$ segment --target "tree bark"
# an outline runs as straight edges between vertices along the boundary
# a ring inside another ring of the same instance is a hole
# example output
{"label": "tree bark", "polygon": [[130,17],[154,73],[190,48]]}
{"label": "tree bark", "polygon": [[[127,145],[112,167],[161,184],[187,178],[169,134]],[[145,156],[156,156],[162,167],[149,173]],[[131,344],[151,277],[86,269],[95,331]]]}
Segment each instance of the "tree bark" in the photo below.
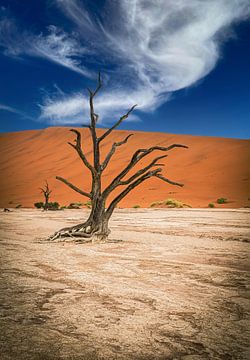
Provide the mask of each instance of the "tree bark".
{"label": "tree bark", "polygon": [[55,240],[59,238],[65,238],[69,237],[79,242],[105,242],[109,236],[110,232],[108,225],[109,219],[110,218],[107,214],[105,208],[105,203],[102,197],[93,201],[93,206],[89,215],[88,219],[84,222],[71,227],[64,228],[60,230],[50,237],[50,240]]}

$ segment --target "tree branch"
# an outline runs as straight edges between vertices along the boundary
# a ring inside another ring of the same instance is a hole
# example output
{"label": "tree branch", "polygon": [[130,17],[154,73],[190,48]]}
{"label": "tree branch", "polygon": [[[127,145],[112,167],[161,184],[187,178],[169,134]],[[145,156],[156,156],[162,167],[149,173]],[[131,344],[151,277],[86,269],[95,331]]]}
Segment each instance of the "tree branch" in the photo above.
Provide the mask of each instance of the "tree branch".
{"label": "tree branch", "polygon": [[147,179],[154,176],[163,170],[161,168],[157,168],[157,169],[149,171],[139,178],[126,187],[111,203],[106,211],[106,212],[108,216],[111,215],[115,207],[127,194],[141,183]]}
{"label": "tree branch", "polygon": [[134,105],[130,108],[126,114],[121,117],[120,118],[113,126],[106,131],[103,135],[98,138],[98,141],[99,143],[104,139],[116,128],[127,118],[137,105],[136,104]]}
{"label": "tree branch", "polygon": [[163,166],[166,164],[157,164],[157,161],[160,159],[165,158],[169,155],[163,155],[158,157],[157,157],[148,165],[142,169],[141,169],[138,171],[128,179],[123,181],[119,181],[119,185],[125,185],[130,183],[138,177],[145,173],[147,171],[154,166]]}
{"label": "tree branch", "polygon": [[78,130],[74,129],[70,129],[70,131],[75,133],[77,137],[76,138],[75,140],[76,144],[73,144],[69,142],[67,143],[71,146],[76,150],[79,156],[85,165],[92,173],[94,172],[94,168],[93,167],[89,162],[83,152],[81,146],[81,134]]}
{"label": "tree branch", "polygon": [[90,97],[92,97],[92,98],[96,96],[97,92],[98,93],[102,86],[102,83],[101,74],[99,70],[98,77],[98,81],[96,89],[93,92],[91,89],[87,88],[87,89],[89,93]]}
{"label": "tree branch", "polygon": [[166,178],[162,175],[161,174],[158,174],[154,175],[154,176],[172,185],[174,185],[182,187],[184,186],[184,184],[175,182]]}
{"label": "tree branch", "polygon": [[163,169],[159,168],[147,172],[136,180],[134,179],[137,177],[147,170],[150,168],[148,167],[155,165],[156,161],[160,158],[166,157],[166,155],[157,158],[152,161],[148,166],[143,169],[139,171],[129,179],[128,180],[121,183],[122,185],[130,183],[127,188],[120,193],[111,203],[106,211],[107,214],[112,214],[113,211],[116,205],[132,190],[140,184],[147,179],[151,177],[156,177],[172,185],[181,186],[182,188],[183,184],[175,182],[166,178],[162,175],[160,173]]}
{"label": "tree branch", "polygon": [[126,143],[127,143],[128,139],[135,134],[129,134],[123,141],[117,142],[116,142],[112,145],[111,149],[107,155],[104,161],[101,166],[101,170],[103,171],[107,166],[109,162],[116,150],[116,148]]}
{"label": "tree branch", "polygon": [[93,100],[101,88],[102,84],[101,75],[99,71],[98,79],[98,83],[96,89],[93,91],[89,89],[88,88],[89,93],[89,97],[90,115],[90,127],[89,127],[91,132],[93,144],[94,164],[94,168],[96,172],[100,172],[100,162],[99,145],[96,133],[96,124],[98,120],[99,116],[95,113],[94,108],[94,102]]}
{"label": "tree branch", "polygon": [[82,195],[87,197],[91,199],[92,198],[91,194],[83,191],[65,179],[59,176],[56,176],[56,179],[62,182],[68,186],[75,191]]}
{"label": "tree branch", "polygon": [[47,180],[45,182],[45,188],[39,188],[44,195],[45,196],[49,197],[49,196],[52,192],[52,190],[49,190],[49,186]]}
{"label": "tree branch", "polygon": [[168,147],[156,146],[151,147],[147,149],[138,149],[134,154],[132,157],[131,162],[134,161],[138,162],[140,160],[144,157],[151,153],[152,152],[157,150],[162,151],[168,151],[174,148],[178,147],[185,148],[189,148],[185,145],[179,144],[173,144],[169,146]]}
{"label": "tree branch", "polygon": [[98,120],[99,116],[94,112],[94,108],[93,101],[94,98],[97,94],[101,88],[102,86],[102,84],[101,75],[99,71],[98,77],[98,81],[96,89],[93,91],[88,88],[89,94],[90,113],[91,127],[92,131],[93,131]]}
{"label": "tree branch", "polygon": [[152,152],[157,150],[166,152],[172,149],[177,147],[188,148],[187,146],[179,144],[173,144],[168,147],[155,146],[147,149],[138,149],[133,155],[129,163],[115,178],[111,183],[104,191],[105,196],[109,196],[107,195],[115,189],[119,184],[121,180],[140,160]]}
{"label": "tree branch", "polygon": [[44,195],[50,195],[52,192],[52,190],[48,191],[42,188],[39,188]]}

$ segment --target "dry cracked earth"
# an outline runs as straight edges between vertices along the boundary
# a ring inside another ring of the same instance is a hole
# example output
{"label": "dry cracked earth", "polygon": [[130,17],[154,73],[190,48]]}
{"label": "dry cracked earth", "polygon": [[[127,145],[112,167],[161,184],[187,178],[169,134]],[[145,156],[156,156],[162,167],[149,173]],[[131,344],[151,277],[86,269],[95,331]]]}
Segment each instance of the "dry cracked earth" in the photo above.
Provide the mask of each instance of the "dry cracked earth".
{"label": "dry cracked earth", "polygon": [[87,210],[67,210],[55,212],[42,212],[38,210],[18,209],[8,213],[1,212],[0,260],[1,264],[0,289],[0,360],[88,360],[114,360],[161,360],[165,359],[196,360],[215,360],[250,359],[250,352],[248,347],[249,331],[249,214],[250,210],[153,209],[116,210],[110,225],[112,232],[109,244],[77,244],[70,242],[49,242],[44,239],[61,227],[77,223],[87,216]]}

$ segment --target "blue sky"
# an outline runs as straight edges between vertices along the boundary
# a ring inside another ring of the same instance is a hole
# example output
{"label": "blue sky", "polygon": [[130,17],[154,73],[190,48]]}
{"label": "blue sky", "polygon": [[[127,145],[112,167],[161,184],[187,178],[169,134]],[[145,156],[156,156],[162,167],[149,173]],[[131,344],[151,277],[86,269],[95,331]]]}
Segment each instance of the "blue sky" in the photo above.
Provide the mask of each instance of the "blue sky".
{"label": "blue sky", "polygon": [[94,87],[97,74],[101,69],[105,85],[96,100],[96,111],[100,116],[99,126],[103,127],[111,125],[136,102],[139,107],[121,128],[148,131],[160,131],[172,133],[243,138],[249,138],[250,134],[250,65],[250,7],[249,0],[100,0],[96,1],[86,0],[0,0],[0,132],[45,128],[49,126],[78,126],[88,122],[88,107],[86,87]]}

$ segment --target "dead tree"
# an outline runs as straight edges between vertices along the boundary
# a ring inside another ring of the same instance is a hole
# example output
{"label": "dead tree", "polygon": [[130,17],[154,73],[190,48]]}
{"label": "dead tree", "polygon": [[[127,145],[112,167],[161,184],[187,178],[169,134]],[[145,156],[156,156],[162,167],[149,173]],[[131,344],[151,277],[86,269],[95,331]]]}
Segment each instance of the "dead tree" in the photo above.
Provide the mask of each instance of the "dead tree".
{"label": "dead tree", "polygon": [[[113,143],[103,162],[100,161],[100,145],[130,114],[137,105],[132,106],[125,115],[121,116],[119,120],[99,137],[97,136],[96,127],[98,120],[98,116],[95,112],[94,107],[94,99],[102,86],[102,81],[99,73],[97,88],[93,91],[88,89],[89,95],[90,117],[90,123],[88,127],[90,131],[92,139],[93,157],[93,162],[90,162],[85,155],[82,148],[81,132],[75,129],[69,130],[74,133],[76,137],[74,143],[69,142],[69,144],[75,151],[84,164],[91,173],[92,179],[92,186],[90,192],[84,191],[60,176],[56,176],[56,179],[62,182],[78,193],[90,199],[92,206],[90,214],[87,220],[80,224],[71,227],[63,228],[50,237],[51,241],[59,238],[70,237],[79,241],[99,241],[104,242],[107,238],[110,232],[108,225],[111,216],[118,203],[131,191],[149,178],[155,177],[172,185],[182,186],[184,185],[173,181],[165,177],[161,173],[163,164],[158,162],[167,156],[166,154],[155,157],[149,164],[125,179],[126,175],[133,169],[135,165],[150,154],[156,151],[165,153],[174,148],[187,148],[187,146],[179,144],[173,144],[167,147],[159,146],[153,146],[149,148],[139,149],[133,154],[128,164],[112,181],[103,191],[101,185],[102,175],[117,149],[119,147],[125,144],[133,134],[126,136],[122,141]],[[106,207],[107,201],[111,193],[119,187],[124,187],[124,188]]]}
{"label": "dead tree", "polygon": [[52,190],[49,189],[49,186],[47,181],[46,179],[44,188],[40,188],[41,192],[44,196],[45,202],[44,201],[44,205],[43,207],[45,211],[48,210],[49,206],[49,201],[50,195],[52,191]]}

